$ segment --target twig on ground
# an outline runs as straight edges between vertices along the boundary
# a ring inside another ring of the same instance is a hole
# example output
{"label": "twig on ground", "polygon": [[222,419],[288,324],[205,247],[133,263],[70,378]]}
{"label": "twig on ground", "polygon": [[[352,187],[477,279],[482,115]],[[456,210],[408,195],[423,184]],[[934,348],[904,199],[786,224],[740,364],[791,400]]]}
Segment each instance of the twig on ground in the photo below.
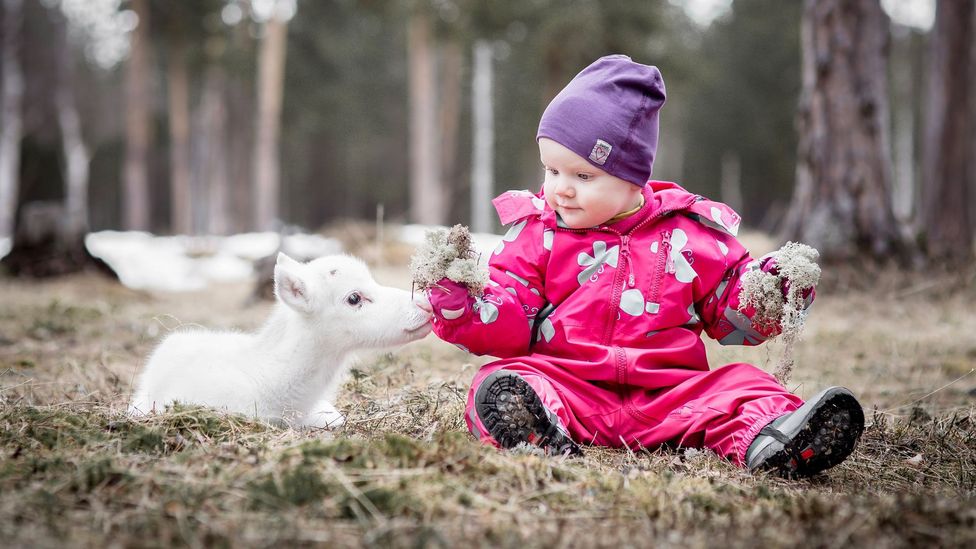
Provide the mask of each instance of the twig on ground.
{"label": "twig on ground", "polygon": [[968,372],[960,376],[953,380],[913,401],[882,410],[878,411],[882,413],[889,414],[894,410],[896,410],[914,405],[960,381],[976,372],[976,368],[971,368]]}

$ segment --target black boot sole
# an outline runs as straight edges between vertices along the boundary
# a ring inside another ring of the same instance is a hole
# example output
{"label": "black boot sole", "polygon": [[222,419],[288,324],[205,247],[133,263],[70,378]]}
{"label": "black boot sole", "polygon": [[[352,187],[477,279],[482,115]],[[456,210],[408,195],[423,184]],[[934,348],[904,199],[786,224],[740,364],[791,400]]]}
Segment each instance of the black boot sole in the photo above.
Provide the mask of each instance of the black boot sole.
{"label": "black boot sole", "polygon": [[810,477],[839,464],[851,454],[864,429],[864,416],[862,408],[855,398],[848,393],[844,392],[832,396],[822,401],[809,415],[806,422],[783,449],[769,457],[761,468],[773,470],[785,478]]}
{"label": "black boot sole", "polygon": [[523,442],[540,447],[552,455],[582,455],[582,449],[551,421],[539,397],[523,378],[516,374],[500,370],[491,374],[483,381],[476,394],[475,401],[476,410],[481,420],[491,435],[503,448],[511,449]]}

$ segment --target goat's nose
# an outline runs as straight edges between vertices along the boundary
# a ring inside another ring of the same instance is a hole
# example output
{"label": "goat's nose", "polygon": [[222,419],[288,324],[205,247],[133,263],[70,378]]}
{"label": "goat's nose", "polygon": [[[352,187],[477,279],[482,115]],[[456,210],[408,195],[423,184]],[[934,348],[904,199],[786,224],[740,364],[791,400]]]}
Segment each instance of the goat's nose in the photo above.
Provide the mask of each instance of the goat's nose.
{"label": "goat's nose", "polygon": [[414,304],[427,313],[432,315],[433,311],[432,306],[425,295],[414,295]]}

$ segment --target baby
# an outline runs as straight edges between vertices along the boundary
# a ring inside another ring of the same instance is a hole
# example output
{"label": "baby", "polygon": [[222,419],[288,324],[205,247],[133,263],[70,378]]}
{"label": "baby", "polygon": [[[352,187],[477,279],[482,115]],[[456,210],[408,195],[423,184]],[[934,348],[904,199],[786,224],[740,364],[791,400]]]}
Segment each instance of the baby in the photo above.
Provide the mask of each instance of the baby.
{"label": "baby", "polygon": [[779,332],[780,327],[752,321],[755,309],[740,306],[741,276],[754,268],[778,275],[775,259],[754,260],[736,237],[740,217],[727,206],[691,193],[671,182],[649,181],[658,140],[658,116],[666,95],[660,71],[619,54],[600,58],[577,75],[550,103],[540,121],[537,138],[545,179],[541,192],[510,191],[493,200],[502,222],[511,227],[489,261],[491,282],[482,295],[471,297],[463,286],[445,279],[429,291],[436,335],[473,353],[501,357],[475,374],[466,409],[466,425],[479,440],[507,449],[526,442],[554,454],[577,454],[582,444],[652,449],[661,445],[707,448],[749,469],[770,469],[789,477],[810,476],[840,463],[850,454],[863,429],[863,411],[851,392],[838,386],[826,389],[805,403],[768,374],[750,364],[738,363],[710,370],[701,332],[726,344],[756,345]]}

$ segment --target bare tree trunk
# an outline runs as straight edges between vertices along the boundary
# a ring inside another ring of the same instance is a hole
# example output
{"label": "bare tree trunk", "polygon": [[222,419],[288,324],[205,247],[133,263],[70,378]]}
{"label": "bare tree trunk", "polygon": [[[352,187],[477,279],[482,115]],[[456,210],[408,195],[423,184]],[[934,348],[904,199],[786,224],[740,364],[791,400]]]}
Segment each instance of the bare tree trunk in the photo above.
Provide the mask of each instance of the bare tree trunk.
{"label": "bare tree trunk", "polygon": [[207,161],[209,145],[207,127],[207,121],[203,113],[205,107],[201,101],[191,106],[190,119],[190,156],[189,161],[191,174],[188,191],[189,219],[193,234],[198,234],[205,229],[208,223],[207,218],[209,214],[209,192],[207,176]]}
{"label": "bare tree trunk", "polygon": [[[682,136],[678,135],[671,138],[669,137],[666,147],[666,154],[657,153],[655,160],[655,168],[657,168],[657,158],[661,158],[662,161],[660,171],[664,178],[670,181],[684,181],[684,165],[686,149],[685,139]],[[661,179],[662,177],[652,173],[653,179]]]}
{"label": "bare tree trunk", "polygon": [[230,211],[230,193],[226,150],[227,122],[227,113],[224,96],[225,80],[223,72],[218,60],[213,60],[205,71],[204,77],[202,103],[202,115],[205,122],[203,139],[205,143],[204,168],[203,173],[209,189],[209,210],[207,231],[212,234],[226,234],[231,231]]}
{"label": "bare tree trunk", "polygon": [[[906,99],[906,103],[896,108],[894,130],[894,167],[893,192],[893,210],[898,221],[903,224],[912,224],[915,208],[915,140],[914,111],[912,107],[913,95],[909,95]],[[911,94],[912,79],[906,77],[901,84],[908,88],[907,93]]]}
{"label": "bare tree trunk", "polygon": [[138,17],[138,25],[132,34],[130,51],[125,83],[126,107],[126,153],[123,178],[123,225],[128,230],[148,230],[150,225],[148,161],[148,157],[151,141],[151,112],[149,82],[150,77],[149,56],[150,43],[149,20],[149,0],[132,0],[130,6]]}
{"label": "bare tree trunk", "polygon": [[566,84],[566,76],[564,72],[565,53],[561,43],[553,41],[545,48],[545,83],[541,105],[544,107],[550,103],[553,98],[557,95]]}
{"label": "bare tree trunk", "polygon": [[491,214],[491,201],[494,189],[493,167],[494,155],[493,72],[493,48],[488,40],[480,40],[475,43],[472,89],[473,135],[471,208],[472,219],[471,227],[474,232],[490,232],[492,227]]}
{"label": "bare tree trunk", "polygon": [[744,203],[741,182],[741,162],[738,153],[730,151],[726,151],[722,156],[721,161],[721,168],[720,191],[722,201],[734,210],[741,213]]}
{"label": "bare tree trunk", "polygon": [[[227,135],[232,135],[236,138],[224,142],[227,159],[226,168],[228,173],[229,193],[230,232],[241,232],[253,230],[255,226],[254,215],[256,210],[253,172],[254,131],[253,114],[256,110],[256,87],[245,85],[245,76],[226,71],[223,75],[227,81],[223,93],[223,104],[227,111],[226,126]],[[230,32],[228,50],[248,48],[252,40],[246,25],[238,25]]]}
{"label": "bare tree trunk", "polygon": [[88,210],[89,169],[91,157],[83,137],[78,109],[75,101],[73,72],[74,58],[67,34],[67,24],[65,20],[59,57],[59,73],[57,83],[56,103],[65,161],[65,217],[63,229],[64,240],[70,245],[81,242],[89,227]]}
{"label": "bare tree trunk", "polygon": [[799,110],[799,141],[797,179],[793,200],[785,221],[783,237],[804,242],[819,249],[826,260],[841,260],[865,255],[877,259],[901,255],[906,246],[892,211],[887,82],[887,59],[889,48],[889,21],[877,0],[806,0],[802,24],[803,86]]}
{"label": "bare tree trunk", "polygon": [[275,220],[279,215],[280,187],[279,142],[281,109],[284,86],[284,73],[287,33],[287,22],[279,15],[277,8],[274,15],[265,24],[265,34],[260,44],[258,64],[258,86],[257,91],[258,113],[254,156],[255,198],[255,221],[257,230],[267,230],[273,228]]}
{"label": "bare tree trunk", "polygon": [[14,276],[39,277],[58,276],[86,269],[96,269],[115,278],[115,273],[102,261],[92,256],[85,247],[84,238],[88,228],[88,191],[90,155],[84,142],[79,115],[73,91],[79,84],[74,78],[74,60],[68,38],[67,20],[58,11],[54,17],[58,35],[50,37],[54,42],[56,76],[54,80],[55,105],[65,160],[64,180],[65,184],[64,201],[37,201],[26,203],[21,206],[10,251],[0,261],[5,271]]}
{"label": "bare tree trunk", "polygon": [[973,81],[974,49],[974,11],[976,7],[972,1],[938,0],[935,24],[931,34],[923,164],[923,220],[927,251],[930,257],[955,262],[974,258],[973,239],[974,226],[971,209],[976,178],[976,137],[973,130],[976,86]]}
{"label": "bare tree trunk", "polygon": [[919,102],[920,92],[917,75],[919,69],[915,60],[916,39],[916,33],[906,28],[899,29],[896,25],[893,34],[891,57],[900,61],[892,64],[890,73],[892,79],[891,94],[892,109],[893,167],[893,186],[892,199],[893,211],[897,220],[914,235],[918,229],[918,210],[919,174],[916,144],[921,141],[917,135],[917,106]]}
{"label": "bare tree trunk", "polygon": [[20,159],[20,146],[22,134],[22,101],[24,86],[24,79],[19,57],[21,48],[22,0],[4,0],[2,31],[2,56],[0,60],[2,75],[2,87],[0,101],[0,161],[0,239],[13,236],[14,221],[19,183]]}
{"label": "bare tree trunk", "polygon": [[170,149],[170,215],[172,232],[178,234],[192,234],[194,230],[192,219],[189,128],[189,80],[187,68],[185,38],[175,32],[169,44],[169,51],[167,67]]}
{"label": "bare tree trunk", "polygon": [[437,137],[434,59],[429,17],[420,11],[410,17],[408,32],[408,46],[410,121],[410,166],[410,215],[413,222],[424,224],[442,224],[445,218],[444,211],[446,203],[441,183],[437,158]]}
{"label": "bare tree trunk", "polygon": [[453,35],[445,40],[442,49],[439,103],[440,107],[439,118],[439,135],[440,182],[442,186],[445,205],[453,204],[457,186],[457,163],[458,139],[461,111],[461,97],[463,54],[459,39]]}

